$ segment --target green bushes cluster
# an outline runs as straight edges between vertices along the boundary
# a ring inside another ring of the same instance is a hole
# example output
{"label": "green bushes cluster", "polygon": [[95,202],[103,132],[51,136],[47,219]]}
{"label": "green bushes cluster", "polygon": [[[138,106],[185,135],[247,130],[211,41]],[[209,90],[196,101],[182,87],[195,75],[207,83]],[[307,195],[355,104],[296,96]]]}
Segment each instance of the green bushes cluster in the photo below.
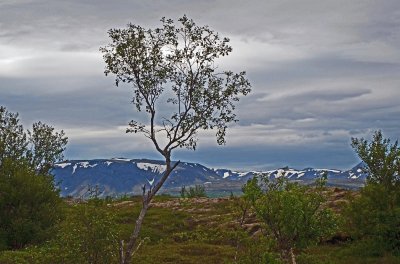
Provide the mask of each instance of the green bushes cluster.
{"label": "green bushes cluster", "polygon": [[180,194],[181,198],[192,198],[207,197],[207,196],[204,185],[196,185],[193,187],[190,186],[188,190],[185,185],[181,189]]}
{"label": "green bushes cluster", "polygon": [[296,183],[290,182],[284,177],[278,178],[274,180],[270,180],[267,175],[261,175],[248,181],[244,188],[244,199],[250,201],[251,206],[257,216],[265,225],[266,235],[275,242],[275,246],[280,255],[280,259],[287,263],[296,263],[296,258],[295,253],[304,249],[311,245],[315,245],[323,238],[328,238],[334,234],[337,228],[337,224],[335,215],[330,209],[323,206],[326,200],[322,192],[324,189],[325,180],[317,180],[316,187],[303,186]]}
{"label": "green bushes cluster", "polygon": [[62,202],[50,171],[53,163],[62,159],[67,140],[63,131],[55,132],[53,128],[40,122],[34,123],[32,131],[25,132],[24,128],[19,122],[18,114],[11,113],[4,107],[0,106],[0,250],[9,249],[19,249],[29,244],[33,244],[45,241],[52,235],[54,226],[62,219]]}
{"label": "green bushes cluster", "polygon": [[25,162],[21,161],[17,162],[10,159],[3,160],[0,172],[0,194],[5,194],[0,196],[0,249],[6,249],[11,248],[16,249],[21,248],[30,243],[38,243],[44,241],[51,236],[54,230],[54,225],[59,222],[62,217],[62,204],[57,191],[54,189],[53,178],[49,175],[39,175]]}
{"label": "green bushes cluster", "polygon": [[74,205],[76,208],[69,213],[66,218],[58,228],[58,232],[54,239],[49,244],[49,249],[46,255],[53,256],[48,260],[42,260],[48,263],[94,263],[99,264],[114,263],[118,262],[118,241],[119,236],[118,231],[115,227],[116,223],[115,216],[109,208],[101,201],[92,200],[85,204]]}

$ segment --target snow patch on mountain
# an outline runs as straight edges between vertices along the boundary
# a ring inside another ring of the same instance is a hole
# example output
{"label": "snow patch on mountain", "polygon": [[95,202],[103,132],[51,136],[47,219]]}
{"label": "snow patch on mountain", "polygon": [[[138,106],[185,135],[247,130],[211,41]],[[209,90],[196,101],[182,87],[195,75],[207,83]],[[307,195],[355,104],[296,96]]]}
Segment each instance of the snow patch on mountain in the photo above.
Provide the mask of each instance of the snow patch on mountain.
{"label": "snow patch on mountain", "polygon": [[166,170],[166,165],[155,164],[151,163],[138,163],[136,164],[139,169],[150,171],[152,172],[161,174],[162,173]]}
{"label": "snow patch on mountain", "polygon": [[147,178],[147,180],[150,186],[152,186],[155,180],[155,178],[151,179],[153,180],[148,180]]}
{"label": "snow patch on mountain", "polygon": [[65,169],[64,168],[73,164],[70,163],[58,163],[53,166],[58,167]]}
{"label": "snow patch on mountain", "polygon": [[[97,163],[93,164],[91,164],[87,161],[82,161],[74,164],[73,167],[72,174],[74,174],[78,168],[82,168],[86,169],[89,168],[93,168],[97,166],[98,165]],[[55,164],[55,168],[56,167],[64,168],[73,164],[70,163],[57,163],[59,164]]]}
{"label": "snow patch on mountain", "polygon": [[95,164],[90,165],[90,163],[86,161],[84,162],[76,163],[79,165],[84,168],[90,168],[88,167],[92,168],[97,166],[98,165],[97,163]]}
{"label": "snow patch on mountain", "polygon": [[113,158],[110,160],[119,161],[123,161],[127,162],[131,161],[131,159],[123,158]]}
{"label": "snow patch on mountain", "polygon": [[326,172],[330,173],[328,172],[336,173],[340,173],[343,171],[331,169],[312,169],[319,172]]}

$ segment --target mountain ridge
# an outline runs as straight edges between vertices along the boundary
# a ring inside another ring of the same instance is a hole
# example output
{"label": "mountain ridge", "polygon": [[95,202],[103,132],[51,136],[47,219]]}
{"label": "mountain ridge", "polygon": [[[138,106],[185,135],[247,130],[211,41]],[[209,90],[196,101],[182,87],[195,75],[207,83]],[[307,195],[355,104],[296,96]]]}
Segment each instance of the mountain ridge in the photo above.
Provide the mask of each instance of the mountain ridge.
{"label": "mountain ridge", "polygon": [[[97,188],[97,195],[102,196],[137,195],[141,194],[143,186],[149,188],[160,179],[166,168],[165,162],[159,160],[143,159],[111,158],[113,159],[69,160],[59,162],[55,164],[52,171],[56,183],[60,190],[61,196],[85,197],[93,188]],[[360,163],[346,171],[327,169],[306,168],[301,170],[287,167],[265,171],[260,171],[239,172],[227,169],[211,169],[198,163],[180,162],[164,184],[160,191],[162,193],[178,193],[181,187],[201,184],[206,186],[206,190],[215,191],[223,191],[228,194],[232,191],[240,191],[243,184],[249,179],[260,173],[264,174],[271,178],[286,177],[291,181],[295,181],[305,184],[309,184],[326,172],[328,177],[328,185],[349,188],[358,188],[363,185],[367,176],[363,169],[364,164]]]}

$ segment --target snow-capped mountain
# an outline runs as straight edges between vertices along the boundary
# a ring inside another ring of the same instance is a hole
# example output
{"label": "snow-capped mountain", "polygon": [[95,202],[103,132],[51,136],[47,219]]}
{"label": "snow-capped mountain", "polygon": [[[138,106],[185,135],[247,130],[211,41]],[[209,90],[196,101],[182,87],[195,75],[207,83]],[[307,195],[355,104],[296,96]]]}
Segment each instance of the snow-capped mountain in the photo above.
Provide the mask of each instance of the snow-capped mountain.
{"label": "snow-capped mountain", "polygon": [[[113,159],[75,160],[61,162],[55,164],[52,172],[55,177],[55,181],[59,186],[62,196],[73,196],[77,197],[87,195],[89,187],[92,189],[97,187],[101,196],[110,195],[133,194],[141,194],[143,185],[149,188],[159,180],[166,168],[165,163],[161,161],[141,159],[133,159],[115,158]],[[213,171],[199,164],[193,163],[181,162],[170,175],[163,187],[164,189],[179,188],[185,185],[192,185],[218,181],[220,177]]]}
{"label": "snow-capped mountain", "polygon": [[[55,164],[52,172],[59,187],[62,196],[66,196],[83,197],[89,193],[89,189],[92,190],[96,188],[100,196],[112,195],[111,196],[127,194],[141,194],[144,184],[148,189],[157,182],[161,177],[166,168],[165,162],[161,161],[141,159],[112,158],[114,159],[74,160],[60,162]],[[238,172],[227,169],[210,169],[200,164],[194,163],[181,162],[171,174],[165,183],[161,191],[167,192],[171,191],[178,192],[182,186],[187,186],[199,184],[205,184],[209,189],[218,190],[240,190],[241,186],[249,179],[260,173],[264,174],[271,178],[286,177],[292,181],[297,181],[301,183],[308,184],[312,182],[324,173],[328,172],[328,184],[332,185],[353,188],[361,187],[365,183],[366,173],[362,170],[363,162],[353,168],[347,171],[307,168],[302,170],[298,170],[288,167],[261,172],[252,171],[248,172]]]}
{"label": "snow-capped mountain", "polygon": [[222,178],[245,182],[256,175],[265,175],[273,179],[281,177],[285,177],[292,181],[296,181],[307,184],[313,182],[317,177],[321,177],[325,173],[327,173],[328,185],[334,185],[351,188],[359,187],[363,185],[368,174],[364,171],[365,164],[361,162],[351,169],[345,171],[330,169],[321,169],[307,168],[300,170],[287,167],[266,171],[237,172],[225,169],[216,169],[215,172]]}

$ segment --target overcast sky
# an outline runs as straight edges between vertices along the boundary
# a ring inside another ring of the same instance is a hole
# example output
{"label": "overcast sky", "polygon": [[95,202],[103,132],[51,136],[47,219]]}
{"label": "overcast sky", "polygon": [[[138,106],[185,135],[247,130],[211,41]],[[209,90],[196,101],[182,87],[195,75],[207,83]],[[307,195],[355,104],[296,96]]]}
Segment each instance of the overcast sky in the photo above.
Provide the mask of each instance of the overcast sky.
{"label": "overcast sky", "polygon": [[239,170],[276,168],[288,165],[297,168],[309,167],[348,169],[357,163],[358,159],[349,145],[351,137],[370,137],[375,129],[381,129],[385,136],[394,140],[400,138],[400,0],[265,0],[255,1],[209,0],[200,1],[178,0],[161,1],[149,0],[0,0],[0,105],[6,106],[10,112],[18,112],[24,125],[28,126],[40,120],[65,131],[69,138],[66,154],[67,159],[109,158],[114,157],[143,158],[161,158],[147,139],[140,135],[124,134],[130,119],[141,118],[131,103],[132,89],[126,86],[114,87],[114,77],[105,77],[103,73],[105,65],[98,48],[110,42],[107,33],[110,28],[121,28],[130,22],[147,28],[160,26],[159,19],[164,16],[175,20],[185,14],[200,25],[208,25],[223,36],[230,38],[233,51],[229,57],[218,63],[220,68],[246,72],[253,88],[252,94],[241,100],[236,110],[240,121],[229,128],[226,146],[217,146],[212,132],[202,134],[196,151],[177,150],[173,155],[174,159],[198,162],[210,167],[225,167]]}

